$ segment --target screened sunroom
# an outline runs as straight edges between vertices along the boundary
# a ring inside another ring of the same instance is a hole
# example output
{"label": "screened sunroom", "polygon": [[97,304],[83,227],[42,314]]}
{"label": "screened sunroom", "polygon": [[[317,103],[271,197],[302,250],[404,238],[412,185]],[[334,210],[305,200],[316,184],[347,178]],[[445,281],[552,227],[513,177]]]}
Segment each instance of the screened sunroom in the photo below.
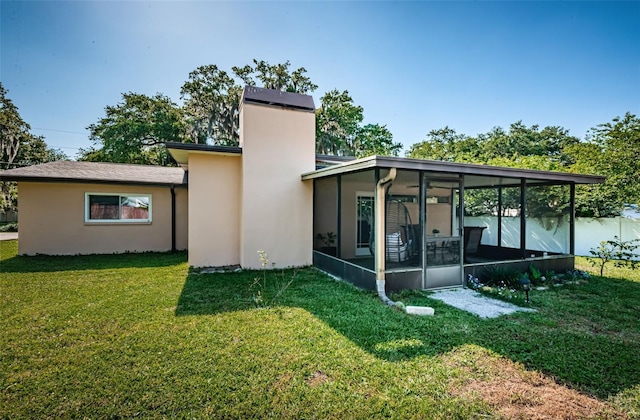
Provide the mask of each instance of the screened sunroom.
{"label": "screened sunroom", "polygon": [[575,185],[604,182],[603,177],[412,159],[376,156],[332,165],[303,175],[303,180],[314,180],[314,264],[321,269],[364,288],[375,289],[377,280],[381,275],[385,278],[387,290],[412,289],[430,289],[461,286],[467,274],[481,277],[488,266],[503,265],[524,271],[532,264],[543,270],[563,271],[573,269],[574,259],[574,207]]}

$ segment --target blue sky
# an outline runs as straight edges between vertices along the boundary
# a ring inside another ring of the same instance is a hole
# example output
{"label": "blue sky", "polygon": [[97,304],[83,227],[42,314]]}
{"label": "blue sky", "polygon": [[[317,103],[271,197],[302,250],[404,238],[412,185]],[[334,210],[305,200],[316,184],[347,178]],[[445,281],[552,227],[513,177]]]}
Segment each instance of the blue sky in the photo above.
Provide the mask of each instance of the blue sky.
{"label": "blue sky", "polygon": [[74,156],[78,148],[91,145],[85,128],[104,115],[104,106],[118,104],[124,91],[152,95],[160,91],[180,104],[179,92],[190,71],[201,65],[214,64],[226,70],[262,59],[273,64],[290,60],[293,68],[304,66],[319,89],[312,94],[317,106],[323,93],[335,88],[349,91],[356,104],[364,107],[365,123],[383,123],[406,148],[424,139],[429,130],[450,126],[458,132],[473,135],[520,120],[529,125],[560,125],[582,139],[589,128],[629,111],[640,115],[640,2],[212,2],[76,1],[18,2],[2,1],[0,5],[0,79],[33,133],[45,136],[47,143]]}

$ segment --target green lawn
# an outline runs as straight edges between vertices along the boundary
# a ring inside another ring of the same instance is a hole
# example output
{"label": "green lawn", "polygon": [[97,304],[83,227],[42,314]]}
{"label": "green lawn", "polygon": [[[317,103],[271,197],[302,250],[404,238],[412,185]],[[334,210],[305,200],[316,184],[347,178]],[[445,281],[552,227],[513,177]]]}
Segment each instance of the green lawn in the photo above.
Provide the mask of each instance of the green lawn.
{"label": "green lawn", "polygon": [[[435,317],[412,317],[384,305],[374,294],[334,280],[312,269],[268,273],[262,293],[267,303],[277,287],[293,279],[288,289],[269,308],[257,308],[254,299],[262,273],[197,274],[189,271],[184,254],[159,254],[59,257],[16,257],[17,241],[1,241],[0,246],[0,316],[3,322],[0,349],[0,418],[142,417],[219,418],[467,418],[526,415],[527,410],[558,410],[555,415],[607,417],[640,417],[640,273],[617,269],[606,270],[608,277],[531,294],[536,313],[520,313],[487,321],[432,300],[423,292],[407,292],[390,297],[410,303],[435,307]],[[581,268],[592,270],[584,259],[577,259]]]}

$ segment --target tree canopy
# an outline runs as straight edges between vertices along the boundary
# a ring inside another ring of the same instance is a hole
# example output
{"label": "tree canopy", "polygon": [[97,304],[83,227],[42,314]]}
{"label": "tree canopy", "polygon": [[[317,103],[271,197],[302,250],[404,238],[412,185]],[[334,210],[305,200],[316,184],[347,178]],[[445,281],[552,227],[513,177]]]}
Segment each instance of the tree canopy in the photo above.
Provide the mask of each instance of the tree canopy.
{"label": "tree canopy", "polygon": [[619,214],[626,204],[640,204],[640,118],[628,112],[623,118],[617,117],[610,122],[598,125],[590,131],[587,142],[573,145],[566,150],[574,162],[571,167],[572,172],[603,175],[607,178],[605,183],[580,187],[577,191],[577,212],[592,217],[605,217]]}
{"label": "tree canopy", "polygon": [[[612,122],[599,125],[591,131],[586,141],[582,142],[562,127],[552,126],[541,129],[536,125],[528,127],[520,121],[512,124],[508,130],[498,127],[473,137],[457,133],[449,127],[430,131],[423,142],[412,145],[407,156],[417,158],[486,164],[497,166],[603,175],[608,179],[603,185],[579,186],[576,191],[576,214],[580,216],[604,217],[618,215],[623,208],[624,203],[640,203],[640,184],[636,181],[640,176],[640,122],[636,116],[628,113],[623,118],[615,117]],[[567,192],[560,188],[548,188],[530,194],[530,207],[540,214],[552,212],[559,214],[567,211],[566,196]],[[479,197],[477,202],[469,201],[477,212],[487,211],[492,206],[481,193],[473,193]]]}
{"label": "tree canopy", "polygon": [[237,145],[239,141],[239,108],[243,85],[257,86],[261,83],[264,88],[306,94],[312,92],[317,88],[306,75],[306,70],[303,66],[293,71],[289,70],[290,62],[272,65],[262,60],[260,61],[253,59],[253,65],[246,65],[242,67],[231,67],[233,72],[229,73],[212,64],[199,67],[190,73],[187,80],[181,88],[181,97],[184,101],[184,110],[191,141],[198,143],[208,143],[216,145]]}
{"label": "tree canopy", "polygon": [[[16,167],[27,166],[57,160],[64,160],[69,158],[62,151],[48,147],[43,137],[34,135],[30,132],[31,128],[29,124],[24,121],[20,115],[18,109],[7,95],[8,93],[0,81],[0,171]],[[15,182],[0,182],[0,211],[17,208],[17,188]]]}
{"label": "tree canopy", "polygon": [[[213,64],[203,65],[190,72],[180,91],[183,106],[178,106],[160,92],[153,97],[131,92],[122,95],[122,102],[105,108],[105,116],[89,126],[92,148],[80,150],[80,160],[86,160],[165,165],[170,163],[162,144],[168,141],[177,141],[204,144],[236,146],[239,142],[239,109],[243,85],[249,85],[304,94],[314,92],[318,88],[307,75],[307,70],[303,67],[292,69],[289,61],[278,64],[270,64],[263,60],[254,59],[253,63],[226,71]],[[363,156],[377,154],[397,156],[402,148],[401,143],[394,143],[392,134],[385,125],[377,124],[362,125],[364,108],[355,104],[348,92],[335,89],[323,95],[316,116],[316,136],[317,152],[324,154]]]}
{"label": "tree canopy", "polygon": [[[308,94],[319,87],[311,81],[304,66],[293,70],[289,61],[276,64],[254,59],[251,64],[236,66],[226,71],[213,64],[201,66],[190,72],[179,93],[184,105],[179,106],[161,92],[152,97],[132,92],[122,94],[122,102],[105,108],[105,116],[89,126],[92,147],[80,151],[80,159],[86,160],[167,165],[171,163],[163,144],[168,141],[221,145],[237,145],[239,141],[239,108],[243,85],[261,86],[271,89]],[[428,132],[424,141],[411,145],[407,157],[535,169],[599,174],[607,177],[606,184],[577,188],[576,214],[587,216],[608,216],[618,214],[625,203],[640,203],[640,169],[640,122],[635,115],[628,113],[622,118],[616,118],[591,130],[587,139],[582,141],[560,126],[528,126],[519,120],[507,128],[495,127],[487,132],[472,136],[458,133],[448,126]],[[395,141],[386,125],[375,123],[364,124],[364,108],[356,104],[347,90],[332,89],[324,94],[316,111],[316,152],[322,154],[362,157],[372,155],[398,155],[403,146]],[[0,121],[3,135],[0,147],[4,162],[12,162],[17,155],[18,138],[28,132],[28,125],[15,116],[17,112],[2,90],[4,120]],[[539,206],[555,202],[550,212],[566,212],[566,205],[561,203],[568,193],[561,189],[553,192],[539,193]],[[493,205],[478,193],[477,211],[484,211]]]}
{"label": "tree canopy", "polygon": [[122,95],[122,101],[114,106],[107,106],[105,110],[106,116],[88,127],[93,147],[80,150],[80,159],[91,161],[105,161],[119,163],[127,163],[167,165],[170,160],[164,147],[164,142],[183,142],[188,139],[183,110],[174,103],[167,97],[159,93],[152,97],[130,92]]}
{"label": "tree canopy", "polygon": [[11,166],[19,151],[20,144],[31,137],[30,126],[21,117],[17,108],[7,96],[7,92],[0,82],[0,142],[1,164],[3,169],[7,169]]}
{"label": "tree canopy", "polygon": [[341,91],[335,89],[326,93],[321,99],[321,104],[316,111],[316,151],[321,154],[351,156],[362,157],[372,155],[390,155],[397,156],[402,148],[401,143],[394,143],[392,134],[385,125],[375,124],[369,124],[362,126],[364,109],[360,106],[356,105],[347,90]]}

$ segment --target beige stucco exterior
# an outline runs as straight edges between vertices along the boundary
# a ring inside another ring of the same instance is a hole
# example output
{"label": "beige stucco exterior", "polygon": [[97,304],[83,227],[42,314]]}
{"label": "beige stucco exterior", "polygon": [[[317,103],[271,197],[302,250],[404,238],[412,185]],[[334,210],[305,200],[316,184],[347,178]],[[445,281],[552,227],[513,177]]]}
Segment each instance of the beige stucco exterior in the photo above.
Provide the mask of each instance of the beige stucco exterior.
{"label": "beige stucco exterior", "polygon": [[[177,178],[182,188],[175,188],[176,200],[175,237],[172,236],[172,210],[171,189],[167,186],[137,186],[116,178],[123,168],[108,168],[113,171],[96,183],[73,183],[94,175],[87,166],[68,164],[69,171],[77,171],[76,178],[65,178],[66,173],[51,175],[55,168],[44,166],[20,175],[29,180],[19,183],[20,197],[20,233],[19,250],[21,254],[83,254],[158,251],[171,251],[174,237],[177,249],[189,249],[189,265],[197,267],[240,265],[245,268],[262,268],[258,251],[264,251],[269,259],[268,268],[311,265],[313,244],[313,181],[302,181],[301,174],[315,170],[315,116],[312,98],[307,96],[253,88],[244,92],[240,115],[240,147],[197,145],[185,146],[179,142],[174,145],[174,158],[188,173],[188,191],[181,176]],[[85,196],[88,192],[151,195],[152,218],[150,222],[85,222]],[[150,172],[130,165],[127,170],[144,176]],[[178,174],[164,173],[169,179]],[[42,183],[39,179],[48,179],[52,182]],[[148,178],[150,184],[158,181]]]}
{"label": "beige stucco exterior", "polygon": [[242,148],[242,204],[240,258],[242,267],[260,269],[259,250],[265,251],[269,258],[269,268],[309,265],[312,263],[313,229],[313,185],[311,181],[301,181],[301,174],[315,170],[315,113],[250,103],[243,103],[240,116],[240,141]]}
{"label": "beige stucco exterior", "polygon": [[[69,183],[18,182],[20,225],[19,254],[24,255],[44,254],[57,255],[94,254],[154,251],[170,251],[172,247],[171,212],[171,194],[170,187]],[[148,223],[85,223],[85,193],[116,193],[149,194],[152,200],[152,220]],[[188,190],[176,187],[176,249],[187,249],[187,228]]]}
{"label": "beige stucco exterior", "polygon": [[[338,215],[337,208],[337,178],[328,178],[315,180],[314,216],[314,232],[326,235],[329,231],[336,235],[337,233],[337,219]],[[315,239],[315,248],[321,247],[322,243]],[[338,245],[334,243],[333,246]]]}
{"label": "beige stucco exterior", "polygon": [[188,158],[190,199],[189,208],[189,264],[196,267],[223,266],[240,264],[240,230],[242,175],[242,155],[230,156],[200,153],[190,153]]}

